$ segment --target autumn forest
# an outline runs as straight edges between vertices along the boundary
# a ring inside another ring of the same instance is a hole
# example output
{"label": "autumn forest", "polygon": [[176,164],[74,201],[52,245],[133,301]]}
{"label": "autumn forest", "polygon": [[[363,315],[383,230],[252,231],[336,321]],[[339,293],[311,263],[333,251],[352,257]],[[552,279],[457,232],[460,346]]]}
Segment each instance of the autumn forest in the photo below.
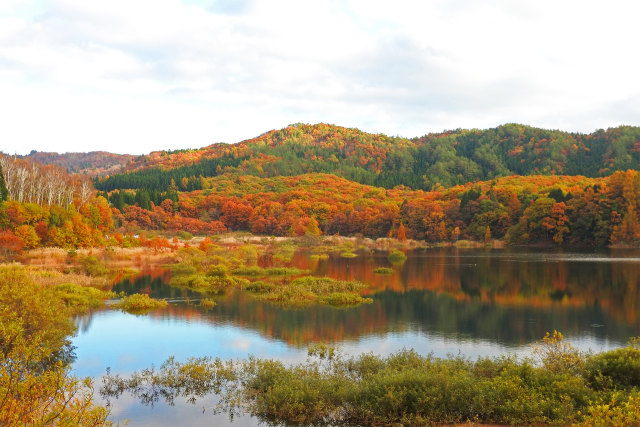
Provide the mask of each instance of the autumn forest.
{"label": "autumn forest", "polygon": [[68,248],[100,246],[134,235],[182,230],[197,234],[243,231],[274,236],[335,235],[412,239],[435,243],[469,240],[489,243],[496,239],[515,245],[598,247],[613,245],[635,245],[640,239],[638,203],[640,195],[640,128],[625,126],[583,135],[510,124],[487,130],[457,130],[410,139],[369,134],[353,129],[323,124],[311,125],[298,124],[235,144],[215,144],[204,148],[153,153],[136,157],[86,153],[82,156],[33,153],[24,157],[1,156],[4,185],[0,210],[0,238],[5,256],[44,245]]}

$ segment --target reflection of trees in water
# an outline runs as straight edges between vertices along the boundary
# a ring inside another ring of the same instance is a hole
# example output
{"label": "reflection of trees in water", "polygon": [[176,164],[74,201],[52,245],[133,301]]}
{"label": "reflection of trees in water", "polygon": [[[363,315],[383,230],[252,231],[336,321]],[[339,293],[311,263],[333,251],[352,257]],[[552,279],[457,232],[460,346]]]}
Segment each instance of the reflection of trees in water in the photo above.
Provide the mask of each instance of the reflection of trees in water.
{"label": "reflection of trees in water", "polygon": [[84,333],[88,331],[91,325],[93,317],[93,315],[92,311],[89,311],[88,313],[80,315],[75,316],[74,319],[74,323],[76,327],[80,332]]}
{"label": "reflection of trees in water", "polygon": [[[395,274],[388,276],[380,276],[373,273],[373,269],[380,266],[391,266],[386,259],[386,253],[366,254],[354,259],[335,258],[319,263],[317,273],[348,280],[362,280],[371,286],[368,293],[373,294],[388,290],[401,293],[411,290],[431,290],[440,293],[446,293],[459,300],[479,300],[492,303],[538,307],[592,306],[596,304],[618,320],[633,323],[637,323],[640,306],[640,262],[630,262],[622,260],[606,261],[588,261],[589,257],[602,259],[603,255],[565,255],[561,252],[519,251],[504,250],[494,251],[453,249],[452,248],[423,250],[410,252],[408,260],[401,266],[394,266]],[[304,265],[304,256],[296,256],[294,264]],[[625,256],[634,256],[637,252],[627,251]]]}
{"label": "reflection of trees in water", "polygon": [[118,293],[123,292],[127,295],[138,293],[145,293],[154,298],[170,299],[177,298],[200,298],[201,294],[191,290],[173,287],[167,285],[170,279],[170,273],[167,269],[153,271],[154,275],[144,271],[139,275],[132,279],[128,279],[118,283],[113,286],[112,291]]}
{"label": "reflection of trees in water", "polygon": [[[559,253],[435,249],[412,252],[404,266],[394,266],[395,273],[390,276],[375,275],[372,270],[380,266],[389,266],[385,253],[364,254],[352,259],[334,257],[325,261],[310,261],[308,255],[297,253],[290,265],[302,268],[314,268],[314,274],[346,280],[361,280],[369,284],[374,303],[357,307],[340,309],[321,306],[287,309],[258,301],[240,291],[217,300],[218,305],[209,312],[193,304],[171,304],[167,309],[152,313],[151,316],[176,316],[218,323],[227,323],[256,330],[265,335],[299,346],[318,341],[338,342],[373,334],[383,334],[411,329],[453,338],[461,336],[484,339],[508,345],[516,345],[537,340],[547,331],[560,330],[568,336],[587,333],[623,343],[631,336],[640,335],[640,326],[637,321],[639,303],[640,263],[620,262],[583,262],[569,261]],[[198,293],[165,285],[169,275],[145,276],[113,287],[116,292],[123,290],[127,293],[146,292],[157,298],[200,298]]]}
{"label": "reflection of trees in water", "polygon": [[[606,338],[622,344],[630,337],[640,333],[638,325],[616,321],[598,306],[562,307],[533,307],[496,304],[479,300],[461,301],[446,294],[427,291],[411,290],[403,294],[389,291],[381,292],[374,297],[374,303],[352,308],[340,309],[318,306],[295,309],[286,309],[261,302],[239,292],[220,299],[214,309],[205,311],[192,304],[171,304],[168,309],[150,313],[154,317],[174,316],[218,324],[229,324],[257,331],[266,336],[283,340],[292,345],[303,346],[313,342],[339,342],[371,335],[379,335],[410,330],[440,335],[450,339],[462,338],[476,338],[507,345],[520,345],[540,339],[548,330],[562,330],[568,336],[580,336],[587,332],[599,338]],[[593,323],[603,327],[592,328]]]}

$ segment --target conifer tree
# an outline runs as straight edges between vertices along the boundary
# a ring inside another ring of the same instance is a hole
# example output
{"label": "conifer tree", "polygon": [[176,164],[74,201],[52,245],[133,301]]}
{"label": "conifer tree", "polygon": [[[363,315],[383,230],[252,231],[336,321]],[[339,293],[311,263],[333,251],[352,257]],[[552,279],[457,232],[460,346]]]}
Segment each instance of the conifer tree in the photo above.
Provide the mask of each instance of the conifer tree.
{"label": "conifer tree", "polygon": [[1,164],[0,166],[0,203],[7,200],[8,196],[8,191],[6,185],[2,168]]}

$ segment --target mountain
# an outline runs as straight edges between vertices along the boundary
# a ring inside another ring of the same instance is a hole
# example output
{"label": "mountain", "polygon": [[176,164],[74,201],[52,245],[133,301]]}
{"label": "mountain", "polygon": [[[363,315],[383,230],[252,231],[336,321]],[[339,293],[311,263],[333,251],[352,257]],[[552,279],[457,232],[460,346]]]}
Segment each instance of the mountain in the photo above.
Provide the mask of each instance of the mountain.
{"label": "mountain", "polygon": [[329,173],[363,184],[389,188],[399,185],[426,190],[513,175],[583,175],[589,177],[604,177],[615,171],[640,168],[640,127],[622,126],[585,134],[542,129],[516,124],[508,124],[485,130],[453,130],[410,139],[363,132],[359,130],[324,124],[295,124],[280,130],[273,130],[252,139],[233,144],[215,144],[201,149],[157,152],[131,160],[125,167],[126,174],[115,174],[95,181],[96,188],[106,191],[123,188],[145,188],[149,190],[167,191],[173,183],[181,190],[196,190],[199,177],[210,177],[230,172],[262,177],[293,176],[308,173]]}
{"label": "mountain", "polygon": [[126,165],[137,157],[132,155],[124,154],[115,154],[103,151],[90,152],[86,153],[65,153],[61,154],[52,152],[40,152],[33,150],[30,154],[20,157],[45,165],[52,164],[61,167],[70,173],[85,174],[92,177],[103,176],[123,172]]}

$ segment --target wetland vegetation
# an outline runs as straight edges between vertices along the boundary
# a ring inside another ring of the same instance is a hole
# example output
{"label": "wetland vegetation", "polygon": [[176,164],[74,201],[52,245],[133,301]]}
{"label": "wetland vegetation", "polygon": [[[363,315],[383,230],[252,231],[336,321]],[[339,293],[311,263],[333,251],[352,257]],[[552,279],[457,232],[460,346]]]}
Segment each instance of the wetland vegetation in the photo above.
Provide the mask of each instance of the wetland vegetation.
{"label": "wetland vegetation", "polygon": [[534,344],[531,358],[521,360],[506,356],[470,360],[462,356],[442,358],[422,356],[411,350],[404,350],[386,357],[367,354],[346,358],[334,348],[324,345],[310,346],[308,360],[294,365],[287,365],[277,360],[252,358],[242,361],[227,361],[209,358],[192,359],[182,364],[170,358],[158,369],[148,369],[128,376],[110,375],[104,378],[101,393],[107,397],[117,397],[127,390],[147,405],[162,400],[172,402],[179,396],[195,403],[214,393],[221,398],[214,410],[235,414],[246,411],[260,419],[275,423],[297,423],[317,425],[430,425],[466,422],[513,424],[578,424],[590,426],[611,425],[635,425],[640,422],[640,350],[637,339],[631,340],[627,347],[597,354],[584,354],[563,341],[562,334],[555,332]]}

